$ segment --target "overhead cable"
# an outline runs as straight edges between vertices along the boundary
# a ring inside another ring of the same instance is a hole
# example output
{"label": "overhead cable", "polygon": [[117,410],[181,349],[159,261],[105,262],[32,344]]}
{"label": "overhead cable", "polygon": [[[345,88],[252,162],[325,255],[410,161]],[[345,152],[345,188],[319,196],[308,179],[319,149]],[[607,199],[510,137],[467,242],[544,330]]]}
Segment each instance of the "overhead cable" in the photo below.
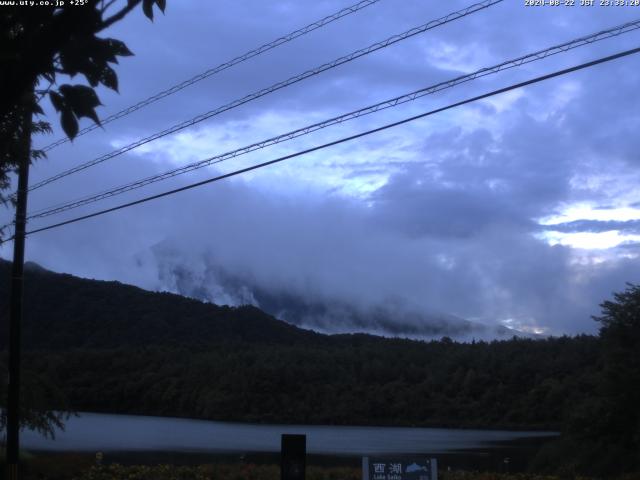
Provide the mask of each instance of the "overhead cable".
{"label": "overhead cable", "polygon": [[145,144],[192,126],[205,120],[296,83],[394,44],[443,25],[457,20],[501,2],[505,0],[486,0],[449,14],[445,16],[373,44],[368,47],[355,51],[347,55],[279,82],[197,116],[193,118],[141,139],[99,157],[36,183],[30,187],[30,191],[40,188],[48,184],[101,163],[118,156]]}
{"label": "overhead cable", "polygon": [[[327,25],[339,19],[363,9],[380,1],[381,0],[364,0],[352,5],[270,42],[262,45],[243,54],[173,86],[101,120],[100,125],[92,124],[80,130],[76,136],[80,136],[130,114],[194,84],[221,72],[227,69],[271,50],[295,39]],[[64,137],[42,148],[46,152],[69,141],[68,137]]]}
{"label": "overhead cable", "polygon": [[[639,47],[571,67],[538,77],[458,102],[373,129],[287,155],[268,161],[174,189],[85,215],[73,218],[65,221],[34,229],[25,233],[28,235],[38,233],[106,214],[161,198],[255,170],[287,160],[376,133],[426,117],[464,105],[520,88],[601,64],[640,52]],[[5,242],[14,239],[9,237]]]}
{"label": "overhead cable", "polygon": [[640,19],[585,36],[506,61],[493,66],[480,69],[472,73],[461,76],[442,82],[338,116],[282,134],[227,152],[210,157],[166,172],[141,179],[95,194],[30,213],[28,219],[41,218],[56,214],[105,199],[192,171],[228,160],[261,149],[299,137],[333,125],[339,124],[411,101],[473,80],[536,61],[586,45],[626,33],[640,28]]}

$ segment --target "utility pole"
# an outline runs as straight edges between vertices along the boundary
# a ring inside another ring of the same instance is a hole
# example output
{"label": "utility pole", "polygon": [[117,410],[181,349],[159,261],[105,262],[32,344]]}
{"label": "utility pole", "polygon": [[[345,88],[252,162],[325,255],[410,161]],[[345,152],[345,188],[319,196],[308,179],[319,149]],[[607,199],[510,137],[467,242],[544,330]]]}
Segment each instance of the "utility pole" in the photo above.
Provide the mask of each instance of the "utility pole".
{"label": "utility pole", "polygon": [[9,373],[7,411],[7,432],[6,457],[9,480],[19,480],[19,434],[20,378],[21,336],[22,309],[23,303],[23,279],[28,183],[28,178],[30,159],[33,88],[24,97],[19,108],[20,124],[20,141],[18,173],[18,184],[16,205],[13,260],[10,293],[9,332]]}

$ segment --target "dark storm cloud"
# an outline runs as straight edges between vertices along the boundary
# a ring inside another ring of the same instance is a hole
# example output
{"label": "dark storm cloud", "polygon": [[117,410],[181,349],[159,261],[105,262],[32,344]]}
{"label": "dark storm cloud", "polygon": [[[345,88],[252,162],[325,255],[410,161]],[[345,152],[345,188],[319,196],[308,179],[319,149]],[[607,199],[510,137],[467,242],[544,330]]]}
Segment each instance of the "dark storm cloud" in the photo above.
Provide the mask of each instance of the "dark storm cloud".
{"label": "dark storm cloud", "polygon": [[[173,224],[177,231],[162,242],[174,251],[172,260],[163,255],[146,258],[141,270],[149,272],[166,267],[167,260],[187,269],[195,286],[210,289],[210,300],[229,301],[224,282],[215,284],[204,274],[208,266],[218,266],[250,280],[244,285],[336,305],[347,304],[366,311],[393,303],[400,318],[405,311],[445,312],[490,323],[512,319],[515,326],[549,326],[554,333],[594,330],[589,316],[597,312],[597,303],[634,278],[633,268],[639,267],[637,259],[615,262],[605,267],[573,264],[569,247],[549,246],[525,233],[502,226],[486,227],[476,232],[472,241],[439,234],[417,238],[389,231],[384,225],[370,223],[364,210],[355,203],[318,200],[293,203],[266,198],[237,185],[224,190],[207,192],[205,204],[191,211],[200,221],[197,228],[187,217]],[[159,288],[176,288],[151,272],[148,286]],[[335,329],[340,329],[340,319],[335,319]],[[212,232],[203,238],[203,231]]]}
{"label": "dark storm cloud", "polygon": [[640,234],[640,220],[618,221],[579,220],[576,221],[542,226],[543,229],[560,232],[570,233],[583,232],[589,232],[598,233],[616,230],[628,234]]}
{"label": "dark storm cloud", "polygon": [[622,251],[622,252],[626,252],[634,254],[640,254],[640,242],[626,242],[621,244],[615,249]]}
{"label": "dark storm cloud", "polygon": [[[453,315],[494,324],[507,321],[514,327],[546,327],[553,333],[594,331],[598,303],[623,288],[626,281],[638,282],[638,244],[620,245],[605,259],[577,256],[569,246],[551,246],[534,235],[540,233],[539,220],[581,200],[615,208],[620,203],[640,205],[634,194],[638,180],[639,71],[635,57],[527,89],[521,96],[474,104],[357,144],[357,147],[325,151],[316,161],[272,167],[247,180],[237,178],[29,238],[28,257],[52,269],[95,278],[118,279],[148,288],[197,292],[221,303],[251,301],[254,288],[373,313],[393,306],[399,318],[417,322],[415,313]],[[520,2],[503,1],[499,6],[364,58],[203,123],[197,130],[216,139],[232,135],[260,139],[257,118],[268,111],[276,118],[295,119],[310,112],[322,119],[629,20],[629,9],[524,9]],[[152,24],[139,13],[107,33],[116,38],[124,38],[137,57],[124,59],[119,67],[121,94],[102,92],[104,116],[353,2],[169,2],[167,14]],[[52,152],[33,169],[33,182],[113,149],[113,143],[149,134],[345,54],[467,5],[472,2],[386,1],[204,82]],[[166,143],[143,155],[129,154],[32,194],[31,208],[40,208],[168,169],[180,161]],[[438,94],[399,111],[387,111],[334,134],[363,129],[626,47],[637,35],[589,47]],[[345,182],[382,176],[382,186],[349,196],[334,185],[303,181],[303,173],[312,177],[334,170]],[[573,232],[604,231],[612,226],[631,234],[638,222],[596,222],[584,220],[551,227]],[[150,188],[145,193],[158,192],[212,175],[204,170]],[[169,139],[189,159],[195,146]],[[180,265],[184,274],[179,286],[167,269]],[[231,272],[223,279],[206,273],[212,271]],[[228,276],[243,280],[231,290]],[[340,331],[340,318],[326,326]],[[206,154],[221,147],[212,140]],[[121,197],[106,207],[139,195]],[[207,128],[219,127],[218,138]]]}
{"label": "dark storm cloud", "polygon": [[541,216],[557,203],[567,199],[570,191],[568,181],[577,162],[567,154],[572,150],[570,139],[565,136],[550,137],[545,143],[537,139],[546,134],[549,125],[522,114],[511,120],[515,122],[504,134],[505,140],[499,141],[488,131],[482,128],[466,133],[456,129],[428,136],[421,151],[425,159],[423,163],[391,177],[387,183],[371,197],[378,207],[376,213],[381,216],[380,220],[416,234],[424,233],[447,236],[472,236],[480,230],[498,225],[508,226],[519,231],[533,229],[533,218]]}

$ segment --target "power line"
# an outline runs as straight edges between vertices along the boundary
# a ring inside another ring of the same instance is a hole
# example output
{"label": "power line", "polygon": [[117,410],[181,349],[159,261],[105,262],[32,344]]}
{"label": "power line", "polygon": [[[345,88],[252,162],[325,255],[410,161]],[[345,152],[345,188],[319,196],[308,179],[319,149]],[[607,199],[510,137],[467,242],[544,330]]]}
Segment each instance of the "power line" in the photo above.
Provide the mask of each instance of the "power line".
{"label": "power line", "polygon": [[476,12],[487,8],[505,0],[486,0],[450,14],[391,37],[312,69],[236,100],[210,111],[151,135],[90,161],[43,180],[30,187],[31,191],[70,175],[91,167],[127,152],[133,149],[196,124],[210,118],[276,91],[341,65],[419,34],[459,19]]}
{"label": "power line", "polygon": [[238,149],[217,155],[159,174],[148,177],[108,190],[70,202],[63,203],[34,212],[29,215],[27,219],[42,218],[76,208],[108,198],[201,168],[215,164],[261,149],[311,133],[324,128],[351,120],[408,102],[424,96],[444,90],[469,81],[546,58],[553,55],[632,31],[640,28],[640,20],[636,20],[542,50],[512,59],[490,67],[483,68],[472,73],[449,80],[354,111],[273,137]]}
{"label": "power line", "polygon": [[[228,178],[290,159],[366,136],[404,124],[454,108],[543,81],[614,60],[640,52],[640,47],[615,54],[538,77],[458,102],[373,129],[353,135],[275,159],[218,176],[202,181],[130,202],[54,224],[29,231],[28,235],[56,228],[147,202]],[[11,241],[13,237],[6,240]]]}
{"label": "power line", "polygon": [[[359,2],[292,32],[273,41],[262,45],[241,55],[197,75],[109,116],[101,120],[101,125],[93,124],[80,130],[76,136],[80,136],[132,113],[198,82],[275,48],[329,24],[339,19],[363,9],[380,1],[381,0],[363,0]],[[70,141],[66,136],[42,148],[46,153],[58,146]]]}

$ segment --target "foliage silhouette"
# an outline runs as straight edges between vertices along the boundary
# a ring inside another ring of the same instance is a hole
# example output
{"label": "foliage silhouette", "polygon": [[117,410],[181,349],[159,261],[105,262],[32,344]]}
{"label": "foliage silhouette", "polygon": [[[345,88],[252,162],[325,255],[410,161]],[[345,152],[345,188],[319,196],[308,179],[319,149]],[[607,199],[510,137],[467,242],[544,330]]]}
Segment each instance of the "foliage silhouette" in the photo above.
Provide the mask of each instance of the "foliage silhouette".
{"label": "foliage silhouette", "polygon": [[[222,307],[168,293],[155,293],[119,283],[90,280],[50,272],[28,263],[25,284],[25,363],[32,373],[59,386],[71,408],[80,411],[159,415],[248,422],[540,429],[562,430],[561,438],[543,448],[534,464],[535,470],[560,471],[569,476],[639,471],[637,442],[638,332],[638,286],[616,295],[614,302],[604,302],[601,335],[462,343],[447,338],[427,342],[377,337],[365,334],[325,335],[303,330],[280,321],[254,307]],[[6,292],[9,263],[0,260],[0,295]]]}
{"label": "foliage silhouette", "polygon": [[[70,139],[77,135],[79,118],[86,117],[99,124],[96,109],[101,103],[93,88],[99,85],[118,91],[118,77],[112,65],[118,63],[118,57],[133,55],[122,41],[110,38],[99,38],[98,34],[123,18],[141,4],[145,15],[152,20],[154,5],[164,12],[166,0],[129,0],[125,2],[97,0],[88,0],[84,5],[48,6],[33,8],[17,5],[3,7],[0,19],[0,134],[0,201],[8,201],[1,192],[10,186],[10,173],[16,170],[21,157],[19,153],[20,133],[26,129],[22,124],[22,108],[28,107],[35,115],[42,115],[43,111],[38,104],[45,96],[49,96],[53,106],[60,115],[61,126]],[[58,75],[73,77],[83,75],[90,85],[74,84],[63,84],[56,88]],[[44,121],[33,122],[29,130],[33,133],[50,132],[50,125]],[[44,152],[36,150],[31,153],[32,160],[44,156]],[[35,85],[43,86],[34,92]]]}
{"label": "foliage silhouette", "polygon": [[[10,174],[16,172],[25,155],[25,139],[36,133],[51,132],[50,124],[44,121],[32,121],[33,115],[43,115],[39,102],[48,94],[56,111],[60,113],[60,122],[65,133],[72,139],[77,135],[79,118],[86,117],[97,123],[99,119],[95,110],[101,103],[93,88],[100,84],[117,91],[118,87],[117,75],[110,64],[118,64],[118,57],[133,55],[122,41],[110,38],[99,38],[97,34],[119,21],[141,4],[145,15],[152,20],[154,4],[164,13],[166,0],[128,0],[124,2],[97,0],[87,0],[83,5],[49,6],[39,5],[31,9],[23,5],[3,6],[0,18],[0,140],[0,203],[8,203],[2,192],[11,186]],[[43,410],[38,400],[45,391],[57,398],[55,386],[35,377],[26,374],[23,399],[35,401],[21,411],[21,424],[39,429],[45,433],[52,434],[54,427],[62,424],[65,414]],[[79,84],[63,84],[56,89],[58,75],[76,76],[82,74],[91,86]],[[40,150],[28,151],[29,162],[46,155]],[[8,337],[8,321],[0,323],[4,338]],[[0,415],[0,427],[4,426],[7,413],[3,410]],[[43,82],[45,87],[36,91],[35,86]],[[55,402],[54,408],[60,408],[61,402]],[[6,393],[0,390],[3,402]]]}

